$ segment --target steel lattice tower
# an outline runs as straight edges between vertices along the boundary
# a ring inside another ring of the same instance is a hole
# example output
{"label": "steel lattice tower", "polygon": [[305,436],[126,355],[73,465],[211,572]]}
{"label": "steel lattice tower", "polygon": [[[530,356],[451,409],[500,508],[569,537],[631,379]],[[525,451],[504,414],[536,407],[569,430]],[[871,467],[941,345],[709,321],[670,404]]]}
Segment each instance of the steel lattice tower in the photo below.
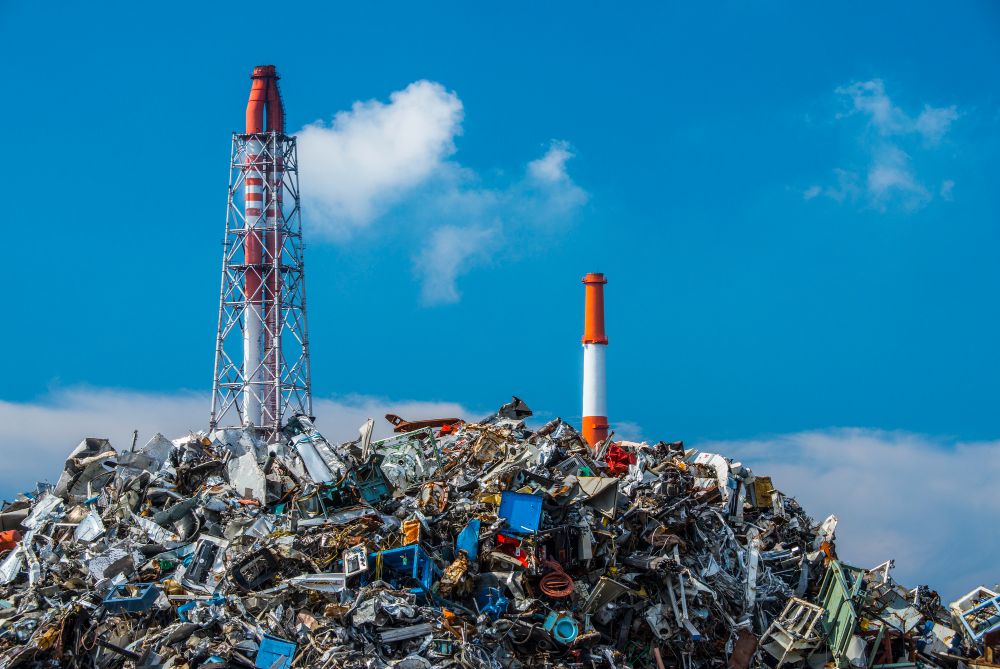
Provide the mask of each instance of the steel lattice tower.
{"label": "steel lattice tower", "polygon": [[296,413],[312,414],[312,407],[306,310],[305,278],[301,225],[296,138],[284,134],[284,112],[274,66],[256,66],[251,77],[253,82],[246,117],[246,133],[233,133],[222,273],[210,428],[239,426],[256,428],[267,440],[275,437],[284,422]]}

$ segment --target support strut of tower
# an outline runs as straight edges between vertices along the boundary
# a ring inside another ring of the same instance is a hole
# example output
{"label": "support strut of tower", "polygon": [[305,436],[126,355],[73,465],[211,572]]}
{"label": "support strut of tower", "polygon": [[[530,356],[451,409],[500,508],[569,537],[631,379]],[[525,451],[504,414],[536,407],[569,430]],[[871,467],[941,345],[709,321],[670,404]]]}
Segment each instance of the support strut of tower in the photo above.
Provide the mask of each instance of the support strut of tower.
{"label": "support strut of tower", "polygon": [[217,338],[210,428],[240,426],[256,429],[264,438],[272,439],[295,412],[311,415],[312,407],[306,310],[305,281],[301,227],[296,139],[284,133],[284,110],[274,65],[255,66],[246,117],[246,132],[233,134]]}

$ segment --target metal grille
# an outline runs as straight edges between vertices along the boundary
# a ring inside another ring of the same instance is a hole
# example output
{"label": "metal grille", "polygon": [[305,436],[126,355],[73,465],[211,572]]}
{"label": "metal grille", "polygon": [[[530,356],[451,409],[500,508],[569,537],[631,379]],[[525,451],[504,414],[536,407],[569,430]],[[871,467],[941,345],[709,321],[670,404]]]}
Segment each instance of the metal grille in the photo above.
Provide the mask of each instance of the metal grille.
{"label": "metal grille", "polygon": [[294,413],[312,414],[304,265],[301,226],[296,139],[274,131],[262,133],[233,135],[220,295],[210,427],[253,427],[269,440]]}

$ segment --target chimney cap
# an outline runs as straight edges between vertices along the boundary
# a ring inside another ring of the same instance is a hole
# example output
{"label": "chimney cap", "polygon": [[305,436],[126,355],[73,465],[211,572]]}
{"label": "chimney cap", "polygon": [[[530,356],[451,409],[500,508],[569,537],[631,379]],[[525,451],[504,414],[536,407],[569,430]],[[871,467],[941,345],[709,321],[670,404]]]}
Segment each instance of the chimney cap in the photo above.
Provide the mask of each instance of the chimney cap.
{"label": "chimney cap", "polygon": [[251,79],[264,78],[271,78],[278,79],[278,77],[275,65],[269,65],[261,65],[255,66],[251,75]]}

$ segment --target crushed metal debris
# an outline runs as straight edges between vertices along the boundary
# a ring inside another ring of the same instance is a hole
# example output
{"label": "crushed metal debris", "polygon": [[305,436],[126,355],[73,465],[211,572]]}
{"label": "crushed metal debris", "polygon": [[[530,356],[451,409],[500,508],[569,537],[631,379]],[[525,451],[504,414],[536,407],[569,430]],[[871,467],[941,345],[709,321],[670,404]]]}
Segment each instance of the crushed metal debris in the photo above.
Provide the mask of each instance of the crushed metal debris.
{"label": "crushed metal debris", "polygon": [[916,667],[1000,667],[1000,594],[981,587],[946,607],[929,587],[904,588],[892,580],[891,561],[867,570],[837,560],[834,516],[817,523],[766,478],[720,454],[696,452],[679,442],[654,444],[607,440],[591,450],[574,428],[558,418],[534,431],[523,423],[531,410],[517,398],[478,424],[454,418],[408,422],[392,414],[393,437],[373,442],[370,420],[353,443],[332,444],[306,416],[295,416],[274,443],[263,443],[250,432],[230,429],[169,440],[158,434],[141,448],[118,452],[104,439],[86,438],[70,455],[55,486],[41,485],[0,511],[0,667],[191,669],[199,667],[422,669],[430,667],[544,668],[855,667],[860,669]]}

